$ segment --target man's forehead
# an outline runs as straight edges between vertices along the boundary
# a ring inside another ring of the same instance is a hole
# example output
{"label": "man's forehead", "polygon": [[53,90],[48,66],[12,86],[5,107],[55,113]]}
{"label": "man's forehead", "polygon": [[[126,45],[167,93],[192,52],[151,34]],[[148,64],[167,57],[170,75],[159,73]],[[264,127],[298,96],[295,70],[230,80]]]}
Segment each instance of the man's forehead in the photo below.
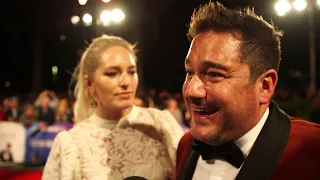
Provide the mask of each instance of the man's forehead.
{"label": "man's forehead", "polygon": [[185,65],[194,67],[203,68],[211,68],[220,69],[226,71],[228,71],[233,68],[238,67],[241,63],[239,56],[239,48],[240,41],[234,38],[232,34],[230,33],[205,32],[198,35],[194,38],[191,45],[187,56],[185,61]]}
{"label": "man's forehead", "polygon": [[[201,33],[196,36],[195,37],[192,41],[190,45],[189,51],[187,57],[191,56],[189,55],[196,56],[216,56],[216,58],[218,58],[217,56],[231,56],[238,55],[239,53],[239,46],[241,42],[237,39],[236,40],[234,36],[232,33],[222,32],[220,33],[212,31],[208,31],[208,32]],[[219,57],[222,58],[227,58],[225,57]],[[206,57],[207,59],[210,57]]]}
{"label": "man's forehead", "polygon": [[239,39],[235,37],[235,33],[227,32],[226,32],[207,31],[206,31],[195,36],[192,41],[191,46],[198,45],[204,45],[209,47],[214,45],[216,47],[220,46],[221,47],[225,45],[230,46],[238,47],[240,43],[240,41]]}

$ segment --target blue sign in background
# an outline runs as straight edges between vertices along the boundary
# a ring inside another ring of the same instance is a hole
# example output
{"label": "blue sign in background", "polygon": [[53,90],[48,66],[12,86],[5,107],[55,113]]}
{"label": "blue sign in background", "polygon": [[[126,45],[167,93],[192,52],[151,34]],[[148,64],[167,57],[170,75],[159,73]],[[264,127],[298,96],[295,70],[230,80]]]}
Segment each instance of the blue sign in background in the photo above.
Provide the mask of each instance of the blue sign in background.
{"label": "blue sign in background", "polygon": [[40,131],[40,125],[41,124],[37,123],[32,126],[26,131],[26,144],[25,163],[30,164],[45,164],[49,154],[51,146],[56,136],[60,131],[67,130],[71,129],[74,125],[70,123],[56,123],[47,127],[44,131]]}

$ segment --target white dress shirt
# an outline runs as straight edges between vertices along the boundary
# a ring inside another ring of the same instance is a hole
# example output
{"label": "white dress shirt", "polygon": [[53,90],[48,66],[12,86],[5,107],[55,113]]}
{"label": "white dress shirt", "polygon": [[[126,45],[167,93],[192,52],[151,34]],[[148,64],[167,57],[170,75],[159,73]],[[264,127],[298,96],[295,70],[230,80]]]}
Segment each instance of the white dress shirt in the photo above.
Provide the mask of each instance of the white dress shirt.
{"label": "white dress shirt", "polygon": [[[233,166],[226,161],[222,159],[217,159],[206,161],[202,160],[202,159],[201,155],[198,160],[197,167],[196,166],[195,172],[193,176],[193,180],[231,180],[235,179],[240,170],[242,166],[239,169]],[[260,120],[257,125],[244,135],[242,137],[235,141],[235,144],[241,149],[245,156],[246,157],[248,156],[254,143],[265,123],[269,114],[269,108],[268,108]]]}

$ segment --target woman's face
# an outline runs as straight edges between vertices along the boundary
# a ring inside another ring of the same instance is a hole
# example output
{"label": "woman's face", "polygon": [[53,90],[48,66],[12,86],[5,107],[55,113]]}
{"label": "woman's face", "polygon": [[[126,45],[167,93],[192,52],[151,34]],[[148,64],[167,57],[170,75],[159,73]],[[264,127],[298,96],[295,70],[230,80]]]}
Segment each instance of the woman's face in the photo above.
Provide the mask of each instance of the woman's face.
{"label": "woman's face", "polygon": [[97,108],[108,109],[112,109],[119,110],[128,108],[132,106],[138,84],[138,79],[136,63],[134,58],[130,52],[125,48],[119,46],[115,46],[105,50],[101,55],[99,65],[93,75],[92,82],[88,84],[96,98],[97,102]]}

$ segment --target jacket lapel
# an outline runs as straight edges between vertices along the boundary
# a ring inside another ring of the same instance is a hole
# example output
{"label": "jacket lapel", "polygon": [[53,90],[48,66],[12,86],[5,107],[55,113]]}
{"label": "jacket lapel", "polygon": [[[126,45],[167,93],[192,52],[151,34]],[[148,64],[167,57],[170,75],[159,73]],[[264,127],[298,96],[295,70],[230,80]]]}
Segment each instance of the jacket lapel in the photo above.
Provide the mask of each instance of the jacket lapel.
{"label": "jacket lapel", "polygon": [[184,160],[184,164],[181,170],[177,180],[191,180],[192,178],[197,165],[198,159],[200,155],[200,154],[191,147],[189,150],[188,154],[185,161]]}
{"label": "jacket lapel", "polygon": [[261,131],[256,140],[237,177],[236,176],[236,180],[258,179],[261,180],[269,180],[281,157],[284,152],[286,146],[290,131],[290,120],[286,114],[272,101],[269,106],[270,110],[270,113],[266,121],[264,126]]}

